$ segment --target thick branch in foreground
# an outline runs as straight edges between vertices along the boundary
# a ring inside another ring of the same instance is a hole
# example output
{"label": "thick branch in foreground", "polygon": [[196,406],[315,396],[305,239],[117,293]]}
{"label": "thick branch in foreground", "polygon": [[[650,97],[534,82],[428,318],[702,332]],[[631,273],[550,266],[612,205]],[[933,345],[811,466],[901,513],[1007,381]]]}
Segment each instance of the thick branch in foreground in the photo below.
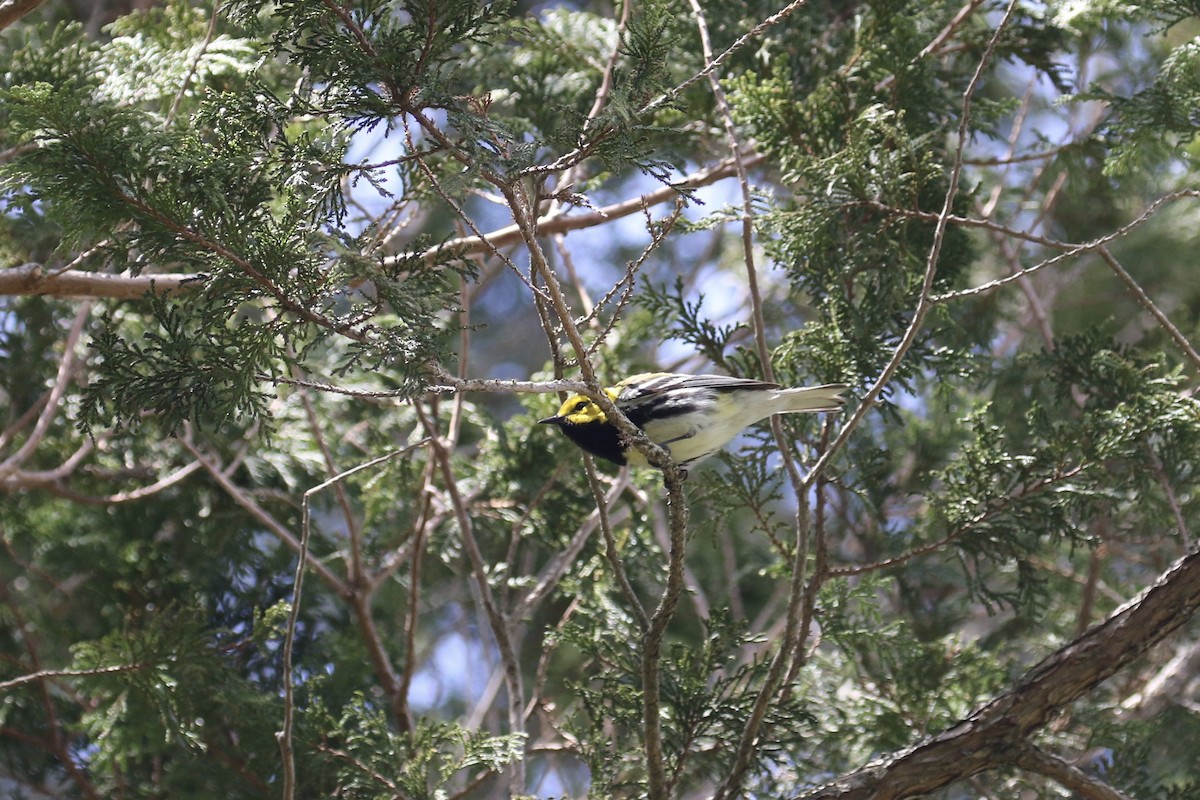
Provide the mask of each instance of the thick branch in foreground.
{"label": "thick branch in foreground", "polygon": [[42,265],[30,263],[13,268],[0,270],[0,296],[23,296],[34,295],[60,297],[82,297],[124,299],[140,299],[150,294],[161,295],[174,295],[202,286],[206,276],[182,273],[130,276],[76,270],[48,271]]}
{"label": "thick branch in foreground", "polygon": [[6,28],[41,5],[45,0],[0,0],[0,30]]}
{"label": "thick branch in foreground", "polygon": [[1156,645],[1190,619],[1200,607],[1200,550],[1181,558],[1148,589],[1112,614],[1108,619],[1037,664],[1013,687],[951,728],[901,753],[879,760],[822,787],[796,796],[800,800],[898,800],[925,795],[949,784],[999,766],[1019,764],[1018,754],[1027,749],[1027,738],[1048,723],[1053,716]]}

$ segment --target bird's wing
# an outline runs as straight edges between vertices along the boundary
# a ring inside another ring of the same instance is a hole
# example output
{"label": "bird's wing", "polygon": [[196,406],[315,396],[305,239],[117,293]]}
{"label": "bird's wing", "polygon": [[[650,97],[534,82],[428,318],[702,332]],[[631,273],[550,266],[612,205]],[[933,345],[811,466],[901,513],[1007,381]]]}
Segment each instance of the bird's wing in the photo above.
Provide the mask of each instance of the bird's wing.
{"label": "bird's wing", "polygon": [[719,391],[726,391],[740,389],[779,389],[777,384],[750,379],[710,374],[693,375],[670,373],[647,373],[633,376],[622,383],[622,388],[618,398],[619,402],[626,403],[670,391],[694,389],[711,389]]}

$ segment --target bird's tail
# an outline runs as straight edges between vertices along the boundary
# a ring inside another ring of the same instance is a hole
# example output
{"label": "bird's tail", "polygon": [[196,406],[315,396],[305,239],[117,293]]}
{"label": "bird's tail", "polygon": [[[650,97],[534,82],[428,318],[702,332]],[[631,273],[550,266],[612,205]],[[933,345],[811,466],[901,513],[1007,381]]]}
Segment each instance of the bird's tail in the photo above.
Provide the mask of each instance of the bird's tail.
{"label": "bird's tail", "polygon": [[845,406],[846,400],[840,394],[848,388],[846,384],[827,384],[819,386],[783,389],[775,393],[780,407],[776,413],[811,412],[826,412],[839,411]]}

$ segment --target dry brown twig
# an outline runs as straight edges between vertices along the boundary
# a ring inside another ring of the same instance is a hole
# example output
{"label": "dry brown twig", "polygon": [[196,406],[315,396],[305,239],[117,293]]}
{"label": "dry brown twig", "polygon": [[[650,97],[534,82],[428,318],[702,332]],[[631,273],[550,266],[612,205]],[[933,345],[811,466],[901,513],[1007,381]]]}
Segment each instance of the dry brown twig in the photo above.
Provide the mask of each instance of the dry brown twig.
{"label": "dry brown twig", "polygon": [[[459,489],[449,452],[434,421],[417,403],[415,409],[428,437],[432,455],[443,482],[443,490],[449,499],[459,531],[461,544],[470,564],[474,583],[496,643],[502,665],[506,688],[509,732],[522,735],[525,731],[525,696],[512,619],[499,608],[488,575],[487,565],[474,535],[474,526]],[[518,759],[511,763],[508,771],[510,792],[515,795],[525,792],[525,759]]]}
{"label": "dry brown twig", "polygon": [[[49,431],[54,421],[62,411],[61,404],[69,386],[82,362],[78,352],[80,339],[91,312],[92,304],[86,301],[76,311],[75,318],[64,342],[64,351],[52,386],[34,420],[31,416],[23,415],[23,419],[33,423],[33,427],[16,451],[0,462],[0,487],[8,488],[9,482],[19,478],[18,474],[33,455]],[[42,476],[48,480],[56,480],[71,472],[91,447],[90,441],[82,444],[74,456],[50,476]],[[3,437],[7,442],[16,439],[16,430],[6,430]],[[27,481],[31,476],[24,476]]]}
{"label": "dry brown twig", "polygon": [[[308,570],[311,535],[311,498],[328,488],[338,486],[345,480],[362,471],[373,468],[428,444],[428,439],[391,452],[336,474],[314,487],[304,492],[302,500],[302,529],[294,578],[292,598],[286,623],[282,657],[283,662],[284,710],[283,728],[277,733],[283,769],[282,795],[285,800],[294,800],[296,789],[295,755],[293,741],[295,703],[293,679],[293,651],[305,576]],[[407,719],[407,697],[398,692],[399,682],[393,679],[389,696],[400,720]],[[382,641],[376,632],[374,636],[368,636],[368,644],[375,643],[373,660],[378,661],[378,651],[382,651]],[[351,591],[362,593],[362,583],[347,588]],[[394,675],[389,666],[384,670]]]}

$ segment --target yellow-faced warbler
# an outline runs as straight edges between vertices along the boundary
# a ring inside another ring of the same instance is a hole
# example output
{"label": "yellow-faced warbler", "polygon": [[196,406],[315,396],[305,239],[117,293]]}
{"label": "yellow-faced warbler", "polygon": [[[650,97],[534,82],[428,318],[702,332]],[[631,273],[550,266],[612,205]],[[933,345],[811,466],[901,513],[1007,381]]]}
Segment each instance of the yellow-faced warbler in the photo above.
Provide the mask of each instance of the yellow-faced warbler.
{"label": "yellow-faced warbler", "polygon": [[[716,375],[692,375],[668,373],[642,373],[628,378],[604,391],[635,426],[643,430],[652,441],[668,450],[674,462],[685,467],[709,456],[726,445],[744,428],[778,413],[841,411],[846,401],[839,394],[847,388],[843,383],[801,388],[782,388],[774,383]],[[538,422],[558,426],[568,438],[584,450],[618,464],[647,465],[645,456],[621,438],[618,430],[596,403],[585,395],[575,394],[566,400],[555,415]]]}

